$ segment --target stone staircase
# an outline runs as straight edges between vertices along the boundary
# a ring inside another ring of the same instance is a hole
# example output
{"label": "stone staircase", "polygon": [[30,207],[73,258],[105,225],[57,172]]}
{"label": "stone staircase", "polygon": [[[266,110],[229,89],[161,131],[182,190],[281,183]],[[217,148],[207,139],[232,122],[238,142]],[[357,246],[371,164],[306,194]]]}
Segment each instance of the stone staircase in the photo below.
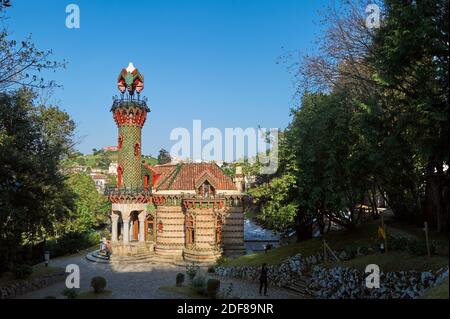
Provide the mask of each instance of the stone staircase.
{"label": "stone staircase", "polygon": [[300,294],[305,298],[312,298],[307,289],[307,283],[310,278],[307,276],[296,276],[295,278],[286,288],[296,292],[296,293]]}
{"label": "stone staircase", "polygon": [[[107,258],[105,254],[97,250],[86,255],[86,259],[92,262],[108,264],[145,264],[160,265],[162,264],[179,266],[184,267],[188,265],[192,264],[192,262],[184,261],[182,256],[166,256],[155,254],[154,252],[150,252],[144,247],[139,247],[135,253],[128,255],[111,255],[110,259]],[[210,265],[210,263],[195,263],[201,267],[206,267]]]}

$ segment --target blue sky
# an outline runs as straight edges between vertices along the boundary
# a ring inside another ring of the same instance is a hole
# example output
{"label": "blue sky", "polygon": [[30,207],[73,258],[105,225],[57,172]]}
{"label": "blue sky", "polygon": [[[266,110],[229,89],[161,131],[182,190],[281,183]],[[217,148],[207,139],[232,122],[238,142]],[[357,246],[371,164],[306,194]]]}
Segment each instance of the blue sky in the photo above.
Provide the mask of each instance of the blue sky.
{"label": "blue sky", "polygon": [[[202,127],[216,127],[223,131],[227,127],[267,127],[284,128],[290,122],[289,111],[294,104],[293,75],[288,73],[286,64],[277,64],[279,57],[292,50],[310,50],[314,48],[314,39],[319,33],[319,13],[327,4],[328,0],[296,0],[288,1],[262,0],[156,1],[44,0],[38,1],[12,0],[13,7],[8,10],[8,25],[13,37],[18,40],[30,34],[39,49],[53,49],[54,58],[68,60],[68,69],[45,75],[50,79],[54,79],[64,87],[55,91],[53,98],[77,122],[78,149],[85,153],[109,145],[116,145],[117,131],[110,111],[111,97],[117,93],[116,80],[120,70],[132,61],[145,77],[144,95],[148,97],[151,113],[143,130],[143,153],[156,155],[161,146],[169,150],[174,143],[168,138],[172,129],[178,127],[192,128],[192,120],[202,119]],[[71,3],[78,4],[81,15],[81,29],[67,29],[65,7]]]}

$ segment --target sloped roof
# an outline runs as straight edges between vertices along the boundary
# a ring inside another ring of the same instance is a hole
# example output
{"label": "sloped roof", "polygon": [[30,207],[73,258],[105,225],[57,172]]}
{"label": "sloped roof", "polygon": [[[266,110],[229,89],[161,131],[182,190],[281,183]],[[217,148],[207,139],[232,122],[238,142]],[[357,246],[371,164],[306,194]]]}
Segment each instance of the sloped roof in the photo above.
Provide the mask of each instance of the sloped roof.
{"label": "sloped roof", "polygon": [[223,190],[237,190],[236,187],[231,178],[224,174],[222,170],[214,163],[180,163],[178,164],[172,164],[158,165],[151,168],[158,174],[160,174],[155,187],[158,190],[195,190],[195,186],[200,179],[208,179],[208,175],[213,180],[209,181],[218,189]]}

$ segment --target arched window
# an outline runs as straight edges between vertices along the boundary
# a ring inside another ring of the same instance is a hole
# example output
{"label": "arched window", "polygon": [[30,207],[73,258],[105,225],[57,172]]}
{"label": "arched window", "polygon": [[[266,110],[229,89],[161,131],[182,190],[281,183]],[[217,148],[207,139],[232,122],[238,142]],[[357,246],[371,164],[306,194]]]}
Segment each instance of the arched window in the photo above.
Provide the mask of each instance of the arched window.
{"label": "arched window", "polygon": [[185,231],[186,241],[186,245],[190,245],[194,243],[195,241],[194,235],[195,237],[194,228],[194,222],[193,218],[191,214],[189,214],[186,216],[185,225]]}
{"label": "arched window", "polygon": [[122,186],[122,182],[123,168],[120,166],[118,166],[117,171],[118,177],[117,182],[117,186],[120,187]]}
{"label": "arched window", "polygon": [[151,215],[149,215],[146,220],[146,225],[145,240],[153,241],[155,237],[154,221],[154,217]]}
{"label": "arched window", "polygon": [[205,198],[213,197],[215,194],[215,190],[213,186],[207,181],[206,181],[199,187],[198,192],[199,194]]}
{"label": "arched window", "polygon": [[144,189],[147,190],[149,189],[149,184],[150,178],[148,174],[145,174],[144,177]]}
{"label": "arched window", "polygon": [[141,144],[137,143],[135,145],[135,156],[139,156],[140,154],[140,145]]}
{"label": "arched window", "polygon": [[222,221],[220,217],[221,216],[218,216],[216,222],[216,244],[220,244],[222,241]]}
{"label": "arched window", "polygon": [[118,139],[118,150],[121,150],[122,148],[123,141],[123,137],[121,136],[119,136]]}

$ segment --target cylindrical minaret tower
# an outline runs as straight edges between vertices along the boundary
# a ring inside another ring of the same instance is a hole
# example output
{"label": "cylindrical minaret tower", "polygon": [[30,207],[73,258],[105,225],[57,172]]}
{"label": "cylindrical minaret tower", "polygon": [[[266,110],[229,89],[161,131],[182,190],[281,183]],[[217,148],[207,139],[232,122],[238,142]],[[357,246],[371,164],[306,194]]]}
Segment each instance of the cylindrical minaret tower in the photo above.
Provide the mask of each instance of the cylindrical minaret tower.
{"label": "cylindrical minaret tower", "polygon": [[122,69],[118,79],[118,87],[121,93],[121,97],[115,97],[111,110],[118,129],[118,156],[117,183],[116,187],[107,187],[105,193],[112,203],[111,216],[112,225],[111,230],[111,240],[113,244],[114,254],[128,254],[137,249],[137,243],[145,246],[145,231],[147,211],[147,206],[151,201],[151,189],[148,174],[144,179],[141,151],[141,131],[150,110],[145,99],[140,96],[144,86],[143,77],[131,62],[126,69]]}
{"label": "cylindrical minaret tower", "polygon": [[[135,67],[130,63],[126,69],[123,69],[119,77],[118,86],[122,94],[122,99],[115,99],[111,111],[118,128],[118,169],[117,188],[134,188],[138,189],[143,187],[143,181],[141,155],[141,131],[146,119],[147,115],[150,110],[147,105],[145,98],[140,100],[140,93],[143,88],[143,77]],[[137,99],[134,97],[137,92]]]}

